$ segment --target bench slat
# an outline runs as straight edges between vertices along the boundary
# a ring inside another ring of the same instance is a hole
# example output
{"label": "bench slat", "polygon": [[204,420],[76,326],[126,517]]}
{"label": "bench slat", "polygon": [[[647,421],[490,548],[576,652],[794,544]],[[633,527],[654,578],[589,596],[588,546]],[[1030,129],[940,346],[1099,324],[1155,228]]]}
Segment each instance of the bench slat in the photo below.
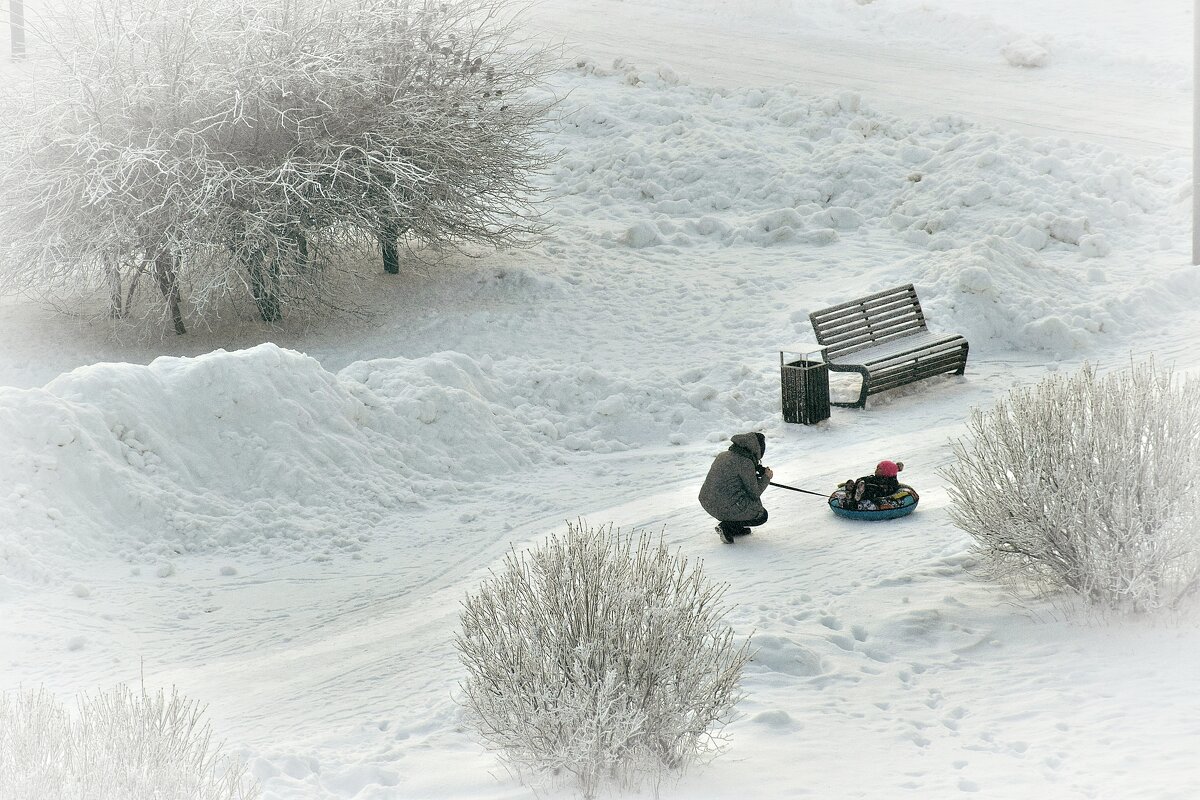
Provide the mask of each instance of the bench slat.
{"label": "bench slat", "polygon": [[923,356],[919,358],[893,362],[880,368],[870,368],[873,379],[883,380],[891,376],[909,374],[938,374],[951,366],[956,371],[962,360],[962,349],[958,348],[953,351],[947,351],[927,357]]}
{"label": "bench slat", "polygon": [[942,362],[940,366],[927,368],[905,374],[896,374],[879,381],[872,381],[867,394],[873,394],[925,379],[945,374],[956,374],[960,363],[959,359],[949,362]]}
{"label": "bench slat", "polygon": [[857,328],[870,327],[887,323],[918,329],[925,327],[924,314],[915,311],[911,306],[891,307],[853,314],[844,314],[834,318],[819,321],[815,327],[820,337],[827,339],[836,339],[847,331]]}
{"label": "bench slat", "polygon": [[948,334],[925,331],[921,333],[904,336],[847,354],[838,359],[839,364],[870,366],[884,362],[891,358],[927,350],[935,350],[945,346],[959,347],[966,340],[956,334]]}
{"label": "bench slat", "polygon": [[915,287],[911,283],[906,285],[882,291],[840,304],[828,307],[816,313],[823,314],[857,306],[868,304],[881,298],[906,295],[912,299],[916,300]]}
{"label": "bench slat", "polygon": [[923,315],[914,312],[910,306],[880,310],[869,315],[863,314],[840,317],[834,320],[825,321],[821,326],[823,335],[828,338],[835,338],[845,332],[861,326],[873,327],[883,325],[893,325],[920,328],[925,328]]}
{"label": "bench slat", "polygon": [[837,358],[860,349],[892,340],[921,334],[927,330],[924,326],[915,327],[903,321],[886,321],[881,324],[867,328],[848,330],[838,337],[829,337],[825,343],[830,357]]}
{"label": "bench slat", "polygon": [[835,359],[847,352],[898,336],[926,330],[925,318],[911,284],[904,287],[875,294],[862,299],[812,313],[810,317],[818,341],[828,347],[827,355]]}
{"label": "bench slat", "polygon": [[882,382],[910,375],[931,376],[950,370],[956,371],[962,360],[961,348],[954,352],[943,353],[933,357],[894,363],[881,370],[871,369],[873,384]]}
{"label": "bench slat", "polygon": [[811,314],[825,325],[851,318],[859,318],[898,309],[909,309],[913,313],[920,315],[920,304],[914,297],[904,296],[883,298],[867,303],[861,303],[840,307],[836,310],[826,309]]}

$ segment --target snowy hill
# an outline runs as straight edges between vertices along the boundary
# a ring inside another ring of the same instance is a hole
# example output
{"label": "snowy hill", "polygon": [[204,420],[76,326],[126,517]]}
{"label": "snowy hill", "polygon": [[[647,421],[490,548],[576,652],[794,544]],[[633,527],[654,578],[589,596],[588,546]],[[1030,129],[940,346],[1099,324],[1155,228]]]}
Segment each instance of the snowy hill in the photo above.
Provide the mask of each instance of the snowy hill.
{"label": "snowy hill", "polygon": [[[1007,16],[980,3],[771,3],[746,16],[719,4],[562,2],[547,4],[545,24],[607,22],[555,79],[561,123],[549,144],[563,153],[547,180],[552,234],[537,249],[453,260],[441,274],[379,278],[362,293],[367,315],[322,329],[294,319],[268,331],[247,317],[183,339],[123,342],[101,324],[75,322],[14,299],[0,302],[0,519],[0,689],[42,684],[63,696],[144,677],[206,703],[219,734],[248,761],[269,799],[531,798],[463,728],[454,696],[462,674],[451,647],[459,601],[511,547],[528,547],[573,518],[657,531],[730,587],[731,623],[757,646],[728,754],[663,792],[664,798],[899,797],[1193,798],[1200,783],[1195,620],[1091,625],[1067,622],[1052,604],[1016,602],[980,576],[966,536],[950,524],[942,468],[971,408],[1086,359],[1107,369],[1148,353],[1182,371],[1198,371],[1200,272],[1189,265],[1190,164],[1170,125],[1145,148],[1113,145],[1156,123],[1133,111],[1127,128],[1086,118],[1087,135],[1053,135],[1053,113],[1012,126],[979,113],[979,97],[961,97],[961,115],[932,103],[898,111],[894,95],[799,69],[814,42],[842,42],[841,59],[878,40],[922,53],[927,75],[968,60],[991,65],[969,76],[984,97],[1011,65],[1000,50],[1025,36],[1051,46],[1052,60],[1031,97],[1053,104],[1053,81],[1112,69],[1165,95],[1191,92],[1178,53],[1180,4],[1162,3],[1161,23],[1125,37],[1126,11],[1056,11],[1014,1]],[[968,374],[902,388],[811,428],[781,422],[777,351],[810,336],[810,310],[907,281],[915,283],[933,328],[962,332],[972,341]],[[911,518],[873,526],[833,518],[818,497],[768,492],[769,523],[732,547],[721,544],[694,498],[709,462],[734,432],[764,430],[777,480],[823,492],[886,457],[901,458],[923,501]],[[688,43],[770,29],[793,33],[792,79],[746,79],[754,54],[726,52],[695,75]],[[674,22],[679,38],[651,59],[636,21],[645,13]],[[1125,95],[1109,94],[1111,116]]]}

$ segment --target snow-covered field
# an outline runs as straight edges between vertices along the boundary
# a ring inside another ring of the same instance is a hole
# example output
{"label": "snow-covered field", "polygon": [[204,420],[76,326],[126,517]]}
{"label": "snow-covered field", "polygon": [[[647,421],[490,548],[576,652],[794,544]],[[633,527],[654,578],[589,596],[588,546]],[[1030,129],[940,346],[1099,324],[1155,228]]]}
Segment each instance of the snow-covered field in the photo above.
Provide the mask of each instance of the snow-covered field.
{"label": "snow-covered field", "polygon": [[[1107,369],[1150,354],[1181,371],[1200,371],[1200,270],[1190,266],[1190,3],[1172,0],[1136,4],[973,0],[815,0],[808,2],[549,0],[534,12],[538,34],[567,39],[567,61],[553,88],[564,97],[553,145],[564,153],[547,181],[553,233],[536,249],[453,261],[439,274],[380,277],[363,292],[368,316],[317,327],[295,318],[270,331],[247,317],[179,339],[138,340],[13,299],[0,304],[0,689],[43,685],[65,698],[125,681],[175,687],[203,703],[227,748],[245,758],[271,800],[531,798],[464,729],[455,697],[463,673],[452,650],[458,602],[511,547],[531,546],[572,519],[657,531],[729,587],[730,622],[757,647],[727,754],[663,791],[663,798],[1026,798],[1193,798],[1200,794],[1200,639],[1194,615],[1157,621],[1071,623],[1051,604],[1016,600],[979,577],[967,537],[949,523],[943,468],[972,408],[1086,359]],[[933,328],[963,332],[972,341],[968,374],[905,387],[810,428],[781,422],[777,352],[810,337],[809,311],[907,281],[915,283]],[[866,526],[831,517],[820,499],[772,489],[765,498],[772,520],[733,546],[722,545],[694,498],[711,458],[739,431],[764,430],[777,480],[822,492],[889,456],[923,495],[919,512],[896,522]]]}

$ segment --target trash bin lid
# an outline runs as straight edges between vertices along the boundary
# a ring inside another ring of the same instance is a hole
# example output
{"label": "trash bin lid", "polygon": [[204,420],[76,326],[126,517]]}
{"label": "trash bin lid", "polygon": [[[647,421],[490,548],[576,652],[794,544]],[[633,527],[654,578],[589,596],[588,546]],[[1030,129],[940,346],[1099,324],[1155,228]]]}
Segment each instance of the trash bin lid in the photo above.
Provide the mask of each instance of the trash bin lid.
{"label": "trash bin lid", "polygon": [[812,342],[800,342],[781,349],[781,361],[786,354],[796,354],[804,356],[819,353],[824,357],[824,352],[827,348],[827,345],[823,345]]}

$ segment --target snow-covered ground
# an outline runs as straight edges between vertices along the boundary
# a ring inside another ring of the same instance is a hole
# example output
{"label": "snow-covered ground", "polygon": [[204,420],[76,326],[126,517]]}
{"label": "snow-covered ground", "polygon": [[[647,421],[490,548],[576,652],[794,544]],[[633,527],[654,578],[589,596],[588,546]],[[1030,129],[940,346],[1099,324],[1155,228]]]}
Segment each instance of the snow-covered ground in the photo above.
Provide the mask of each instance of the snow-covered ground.
{"label": "snow-covered ground", "polygon": [[[1086,359],[1107,368],[1150,354],[1184,372],[1200,370],[1200,271],[1190,266],[1190,4],[913,0],[781,2],[546,0],[534,29],[569,40],[554,90],[564,97],[553,145],[564,153],[547,181],[554,232],[536,249],[453,261],[437,274],[378,277],[363,293],[368,315],[319,327],[296,319],[268,331],[247,316],[179,339],[141,340],[12,299],[0,302],[0,689],[42,684],[63,697],[140,678],[202,700],[227,747],[246,758],[269,799],[531,798],[464,729],[454,694],[463,674],[451,649],[458,602],[510,548],[534,544],[572,519],[655,530],[729,586],[730,622],[757,647],[727,754],[662,792],[665,798],[900,797],[1194,798],[1200,789],[1200,638],[1193,618],[1081,625],[1044,603],[1019,602],[979,577],[967,537],[949,523],[943,468],[972,408]],[[904,387],[815,427],[782,423],[777,352],[811,336],[807,313],[845,298],[914,281],[934,328],[964,332],[972,341],[968,374]],[[891,456],[923,495],[917,514],[869,526],[832,518],[819,498],[770,490],[771,522],[734,546],[722,545],[694,498],[710,460],[736,431],[764,430],[777,480],[822,492]]]}

